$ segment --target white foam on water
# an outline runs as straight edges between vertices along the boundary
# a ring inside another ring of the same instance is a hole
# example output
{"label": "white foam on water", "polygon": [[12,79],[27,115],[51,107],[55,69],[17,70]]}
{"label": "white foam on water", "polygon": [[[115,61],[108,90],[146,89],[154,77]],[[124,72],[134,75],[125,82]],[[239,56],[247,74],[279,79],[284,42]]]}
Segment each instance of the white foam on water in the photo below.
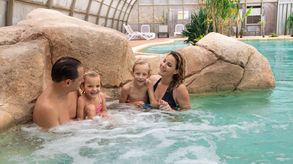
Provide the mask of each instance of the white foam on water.
{"label": "white foam on water", "polygon": [[[165,161],[167,163],[172,163],[170,162],[179,163],[191,163],[195,161],[199,162],[210,163],[219,163],[220,161],[220,159],[216,153],[216,149],[214,146],[208,147],[206,147],[194,145],[195,146],[191,146],[177,149],[175,152],[170,153]],[[196,160],[194,159],[189,159],[185,156],[190,155],[194,156],[193,158],[197,157],[196,158]]]}
{"label": "white foam on water", "polygon": [[[101,155],[100,150],[106,158],[112,159],[109,154],[103,150],[119,149],[117,156],[122,161],[131,158],[137,158],[144,157],[150,154],[157,154],[157,159],[165,161],[167,163],[221,163],[220,158],[217,154],[217,149],[216,144],[217,140],[224,140],[231,136],[236,139],[239,131],[245,132],[265,125],[258,122],[240,122],[236,124],[219,125],[215,123],[217,119],[213,113],[197,110],[176,113],[157,110],[153,110],[149,112],[141,112],[129,105],[119,105],[112,103],[108,113],[110,119],[103,119],[97,116],[92,120],[72,121],[52,129],[47,132],[43,131],[35,125],[23,126],[22,130],[29,133],[29,136],[41,139],[45,141],[31,154],[32,161],[45,161],[53,159],[58,162],[56,155],[64,155],[69,160],[73,157],[73,163],[93,163],[98,161],[95,159]],[[92,156],[80,153],[88,153],[92,153]],[[149,145],[147,150],[142,148]],[[158,150],[163,152],[158,154]]]}

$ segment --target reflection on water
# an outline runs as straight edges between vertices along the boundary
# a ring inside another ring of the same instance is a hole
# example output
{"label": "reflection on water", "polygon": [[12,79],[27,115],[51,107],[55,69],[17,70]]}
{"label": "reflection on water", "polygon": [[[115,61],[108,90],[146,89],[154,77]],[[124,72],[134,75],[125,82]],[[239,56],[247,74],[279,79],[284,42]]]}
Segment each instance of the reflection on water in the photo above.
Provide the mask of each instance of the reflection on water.
{"label": "reflection on water", "polygon": [[[120,105],[116,102],[108,105],[111,119],[105,120],[97,117],[93,120],[73,121],[53,129],[48,132],[44,132],[34,124],[23,125],[19,128],[12,129],[7,132],[0,134],[0,163],[103,163],[151,163],[235,163],[239,164],[256,163],[293,163],[293,100],[293,55],[285,51],[287,45],[289,52],[293,44],[285,42],[266,42],[262,43],[256,42],[258,50],[267,57],[272,66],[276,81],[276,88],[272,90],[226,93],[221,93],[214,95],[191,96],[191,105],[193,109],[188,111],[173,113],[157,110],[153,110],[149,112],[141,112],[126,105]],[[261,47],[270,47],[266,44],[278,44],[282,50]],[[282,55],[282,57],[278,57],[278,64],[274,64],[277,56]]]}

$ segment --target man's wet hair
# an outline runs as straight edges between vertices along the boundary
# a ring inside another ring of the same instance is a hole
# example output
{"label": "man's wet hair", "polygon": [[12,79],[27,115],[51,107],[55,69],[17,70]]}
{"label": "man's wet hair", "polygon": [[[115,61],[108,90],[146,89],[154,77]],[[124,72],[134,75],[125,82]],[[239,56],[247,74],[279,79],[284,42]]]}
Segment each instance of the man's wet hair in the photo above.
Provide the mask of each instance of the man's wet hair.
{"label": "man's wet hair", "polygon": [[70,57],[61,57],[61,58],[57,60],[54,64],[52,68],[51,75],[53,81],[56,82],[60,82],[67,79],[75,80],[78,76],[78,69],[81,65],[81,62],[78,60],[74,58]]}

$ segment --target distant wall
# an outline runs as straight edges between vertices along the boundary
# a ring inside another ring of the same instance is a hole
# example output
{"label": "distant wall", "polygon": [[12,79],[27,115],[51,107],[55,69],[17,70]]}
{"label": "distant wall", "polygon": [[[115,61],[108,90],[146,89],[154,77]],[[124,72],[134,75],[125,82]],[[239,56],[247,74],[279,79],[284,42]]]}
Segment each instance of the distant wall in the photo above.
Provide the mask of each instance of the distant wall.
{"label": "distant wall", "polygon": [[0,27],[5,26],[6,16],[6,8],[7,2],[5,1],[0,1]]}

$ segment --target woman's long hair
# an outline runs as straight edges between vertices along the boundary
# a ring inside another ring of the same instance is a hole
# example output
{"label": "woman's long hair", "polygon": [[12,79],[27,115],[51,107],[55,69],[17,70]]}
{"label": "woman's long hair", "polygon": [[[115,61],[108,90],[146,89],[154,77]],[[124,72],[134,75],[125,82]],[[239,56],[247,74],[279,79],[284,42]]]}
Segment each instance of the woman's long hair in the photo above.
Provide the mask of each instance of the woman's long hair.
{"label": "woman's long hair", "polygon": [[178,72],[178,73],[173,75],[172,80],[168,88],[168,91],[172,91],[173,89],[178,87],[179,85],[183,83],[185,76],[185,61],[181,54],[180,53],[175,51],[171,51],[168,55],[171,55],[175,58],[176,62],[176,68],[175,68]]}

